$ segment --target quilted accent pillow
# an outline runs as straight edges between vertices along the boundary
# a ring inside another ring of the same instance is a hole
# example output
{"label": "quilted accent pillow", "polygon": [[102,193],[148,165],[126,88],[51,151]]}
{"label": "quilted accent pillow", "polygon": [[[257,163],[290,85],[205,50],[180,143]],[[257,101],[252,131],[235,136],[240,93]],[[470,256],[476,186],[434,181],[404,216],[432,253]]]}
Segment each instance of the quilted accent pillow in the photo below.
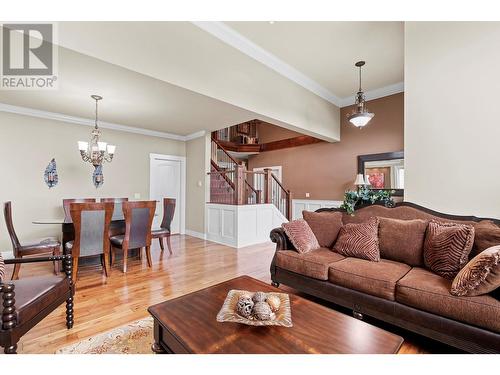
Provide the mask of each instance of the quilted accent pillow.
{"label": "quilted accent pillow", "polygon": [[366,222],[357,224],[352,223],[344,225],[341,229],[337,240],[333,249],[340,254],[345,256],[366,259],[372,261],[380,261],[380,256],[378,234],[379,218],[373,217]]}
{"label": "quilted accent pillow", "polygon": [[283,223],[282,226],[286,234],[296,249],[300,253],[306,253],[312,250],[320,248],[318,241],[310,227],[306,221],[302,219],[298,219],[287,223]]}
{"label": "quilted accent pillow", "polygon": [[432,220],[429,224],[427,230],[424,245],[424,262],[425,266],[437,274],[448,279],[453,279],[468,261],[468,256],[472,249],[474,238],[474,226],[455,223],[445,223]]}
{"label": "quilted accent pillow", "polygon": [[308,224],[316,237],[320,246],[322,247],[331,248],[335,242],[342,226],[342,212],[312,212],[303,210],[302,213],[304,219]]}
{"label": "quilted accent pillow", "polygon": [[500,246],[495,246],[485,250],[471,260],[467,264],[457,275],[453,281],[451,288],[451,294],[458,296],[476,296],[489,293],[500,287]]}
{"label": "quilted accent pillow", "polygon": [[0,281],[1,283],[4,279],[5,275],[5,266],[3,258],[1,254],[0,255]]}

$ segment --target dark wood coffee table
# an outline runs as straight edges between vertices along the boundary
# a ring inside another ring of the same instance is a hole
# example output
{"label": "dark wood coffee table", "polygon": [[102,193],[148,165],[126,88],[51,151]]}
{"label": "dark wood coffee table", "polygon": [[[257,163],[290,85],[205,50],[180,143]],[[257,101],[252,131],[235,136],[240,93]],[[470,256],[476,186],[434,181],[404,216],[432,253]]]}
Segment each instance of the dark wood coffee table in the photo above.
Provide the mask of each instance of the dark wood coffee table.
{"label": "dark wood coffee table", "polygon": [[280,291],[280,290],[248,276],[243,276],[149,307],[148,311],[154,318],[154,343],[152,348],[155,353],[220,353],[293,354],[308,353],[397,353],[403,341],[401,337],[295,295],[290,294],[293,327],[256,327],[243,325],[236,323],[220,323],[216,321],[216,316],[222,306],[228,291],[234,289],[253,291]]}

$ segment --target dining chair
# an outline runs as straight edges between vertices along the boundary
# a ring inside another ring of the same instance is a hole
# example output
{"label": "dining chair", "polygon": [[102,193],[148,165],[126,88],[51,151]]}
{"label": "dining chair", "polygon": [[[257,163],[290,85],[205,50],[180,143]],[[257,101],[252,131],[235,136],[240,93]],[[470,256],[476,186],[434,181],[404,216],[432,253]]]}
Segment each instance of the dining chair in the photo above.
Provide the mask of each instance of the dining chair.
{"label": "dining chair", "polygon": [[65,244],[65,254],[72,254],[73,264],[73,278],[76,283],[77,278],[79,258],[100,255],[106,278],[109,274],[109,268],[108,270],[110,245],[109,240],[109,229],[112,218],[114,206],[114,202],[107,202],[103,203],[70,203],[70,211],[75,233],[75,237],[74,241],[70,241]]}
{"label": "dining chair", "polygon": [[127,273],[127,266],[128,250],[137,248],[141,250],[145,248],[148,266],[152,267],[150,247],[151,247],[151,228],[156,206],[156,201],[141,201],[129,202],[125,201],[122,205],[123,214],[125,219],[125,234],[113,236],[110,238],[112,254],[112,266],[116,258],[115,249],[123,249],[123,272]]}
{"label": "dining chair", "polygon": [[114,202],[114,208],[113,217],[120,217],[122,214],[122,203],[127,201],[130,199],[126,198],[101,198],[100,201],[103,202]]}
{"label": "dining chair", "polygon": [[[4,354],[16,354],[19,339],[62,304],[66,303],[66,325],[69,330],[74,326],[74,284],[72,280],[72,266],[71,255],[58,255],[54,256],[5,259],[5,264],[38,263],[60,261],[64,262],[64,275],[47,275],[28,277],[20,280],[8,281],[0,274],[0,300],[4,300],[0,308],[2,319],[0,326],[0,346],[4,348]],[[59,311],[51,319],[56,320],[63,316]],[[0,264],[3,261],[0,254]]]}
{"label": "dining chair", "polygon": [[63,206],[65,218],[66,223],[67,222],[71,221],[70,204],[73,203],[95,203],[97,199],[93,198],[79,198],[75,199],[63,199]]}
{"label": "dining chair", "polygon": [[[41,241],[30,242],[21,244],[15,231],[12,216],[12,205],[10,201],[4,203],[4,216],[8,232],[13,248],[13,254],[15,258],[22,258],[26,256],[45,254],[50,253],[54,256],[59,256],[61,253],[61,245],[59,241],[52,239],[45,239]],[[11,280],[17,280],[19,277],[19,273],[22,261],[14,264]],[[54,261],[54,272],[57,276],[59,272],[59,261]]]}
{"label": "dining chair", "polygon": [[163,218],[159,229],[152,229],[152,238],[154,239],[158,238],[161,250],[162,252],[164,249],[164,244],[163,240],[166,238],[167,246],[171,255],[172,252],[170,240],[171,232],[171,225],[175,212],[176,200],[172,198],[163,198]]}
{"label": "dining chair", "polygon": [[124,202],[130,200],[127,198],[102,198],[101,197],[100,202],[115,202],[113,203],[120,202]]}

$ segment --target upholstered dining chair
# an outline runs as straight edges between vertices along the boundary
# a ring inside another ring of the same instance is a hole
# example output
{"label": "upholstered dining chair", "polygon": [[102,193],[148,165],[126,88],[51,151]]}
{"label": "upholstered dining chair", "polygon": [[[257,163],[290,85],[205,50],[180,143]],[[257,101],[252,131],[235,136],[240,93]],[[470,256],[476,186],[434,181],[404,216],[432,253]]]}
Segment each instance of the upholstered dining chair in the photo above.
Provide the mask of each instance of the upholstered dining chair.
{"label": "upholstered dining chair", "polygon": [[72,203],[95,203],[97,199],[93,198],[79,198],[75,199],[63,199],[63,206],[65,217],[65,221],[68,222],[71,220],[70,205]]}
{"label": "upholstered dining chair", "polygon": [[[57,240],[51,239],[44,239],[44,240],[26,243],[21,244],[15,231],[12,216],[12,205],[10,201],[4,203],[4,216],[8,232],[13,248],[13,254],[15,258],[22,258],[26,256],[38,255],[50,253],[54,256],[61,255],[61,244]],[[17,280],[19,277],[19,273],[22,261],[14,264],[12,276],[12,280]],[[54,272],[56,276],[59,272],[59,262],[54,260]]]}
{"label": "upholstered dining chair", "polygon": [[125,220],[125,234],[113,236],[110,238],[112,254],[112,265],[116,258],[115,249],[123,249],[123,272],[127,273],[127,266],[128,250],[137,248],[141,250],[145,248],[148,266],[152,268],[151,254],[150,250],[151,244],[151,228],[156,206],[156,201],[138,201],[134,202],[123,202],[122,207]]}
{"label": "upholstered dining chair", "polygon": [[164,244],[163,240],[166,238],[167,246],[171,255],[172,252],[170,240],[171,232],[171,225],[175,212],[176,200],[171,198],[163,198],[163,216],[161,224],[159,229],[152,229],[152,238],[154,239],[158,238],[161,250],[162,252],[164,249]]}
{"label": "upholstered dining chair", "polygon": [[101,197],[100,202],[113,202],[114,204],[114,209],[113,216],[117,216],[122,214],[122,203],[127,201],[130,199],[126,198],[102,198]]}
{"label": "upholstered dining chair", "polygon": [[75,237],[74,241],[70,241],[65,244],[65,254],[72,254],[73,264],[73,278],[76,283],[77,280],[79,257],[101,256],[101,262],[103,266],[106,277],[110,274],[108,269],[110,245],[109,240],[109,229],[112,218],[114,206],[114,202],[107,202],[105,203],[71,203],[70,207],[70,211],[75,233]]}

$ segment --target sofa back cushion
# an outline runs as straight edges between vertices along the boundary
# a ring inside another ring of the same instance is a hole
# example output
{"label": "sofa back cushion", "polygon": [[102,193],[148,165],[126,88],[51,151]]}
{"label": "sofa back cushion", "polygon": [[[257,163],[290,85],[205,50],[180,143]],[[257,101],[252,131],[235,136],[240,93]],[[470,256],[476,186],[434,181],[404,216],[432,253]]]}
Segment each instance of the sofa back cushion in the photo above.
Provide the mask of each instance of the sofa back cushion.
{"label": "sofa back cushion", "polygon": [[500,227],[493,222],[489,220],[484,220],[479,222],[474,225],[475,231],[474,245],[470,255],[470,259],[471,258],[479,254],[485,250],[489,248],[500,244]]}
{"label": "sofa back cushion", "polygon": [[411,266],[424,266],[423,255],[423,250],[424,242],[428,221],[419,219],[411,220],[404,220],[379,217],[379,239],[380,257],[382,258],[405,263]]}
{"label": "sofa back cushion", "polygon": [[467,262],[469,254],[472,248],[474,239],[474,227],[471,225],[438,222],[433,220],[429,222],[424,243],[424,263],[426,267],[441,276],[452,280]]}
{"label": "sofa back cushion", "polygon": [[451,287],[451,294],[458,296],[476,296],[489,293],[500,287],[500,246],[494,246],[485,250],[476,256],[465,265],[455,278]]}
{"label": "sofa back cushion", "polygon": [[304,219],[308,224],[313,232],[321,247],[332,248],[343,224],[342,221],[342,212],[326,212],[320,213],[305,211],[305,209],[302,213]]}
{"label": "sofa back cushion", "polygon": [[306,221],[302,219],[298,219],[287,223],[283,223],[282,227],[295,248],[299,253],[306,253],[312,250],[319,249],[320,246],[314,234],[309,226]]}
{"label": "sofa back cushion", "polygon": [[337,240],[334,246],[334,250],[340,254],[348,257],[352,257],[374,261],[379,261],[380,257],[378,233],[379,218],[373,217],[364,223],[354,224],[354,223],[344,225],[341,229]]}

